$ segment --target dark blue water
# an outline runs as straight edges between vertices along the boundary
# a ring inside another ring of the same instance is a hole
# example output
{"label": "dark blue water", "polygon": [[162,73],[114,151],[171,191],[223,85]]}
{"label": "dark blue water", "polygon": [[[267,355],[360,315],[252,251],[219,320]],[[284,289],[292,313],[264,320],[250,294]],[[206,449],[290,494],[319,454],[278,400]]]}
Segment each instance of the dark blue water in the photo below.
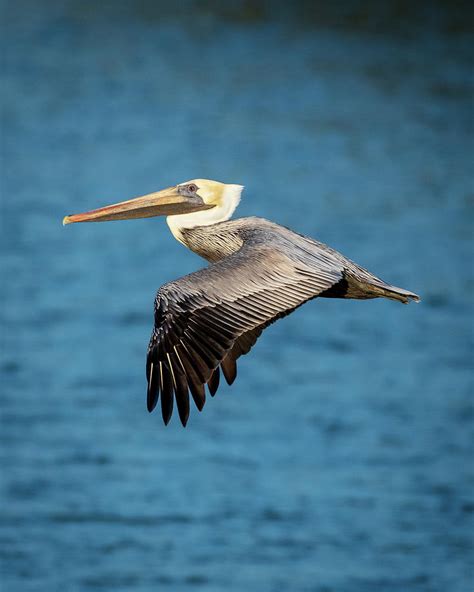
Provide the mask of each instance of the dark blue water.
{"label": "dark blue water", "polygon": [[[359,10],[310,11],[310,2],[274,15],[267,4],[249,3],[228,11],[211,3],[190,4],[180,10],[147,2],[98,6],[91,2],[31,2],[4,4],[2,38],[4,60],[2,178],[1,543],[2,589],[10,591],[180,590],[233,591],[469,591],[473,587],[474,413],[472,394],[473,287],[472,262],[472,75],[465,15],[455,12],[382,9],[371,3]],[[247,185],[239,215],[261,215],[323,240],[389,281],[421,294],[423,303],[406,307],[387,301],[355,302],[316,300],[269,329],[249,356],[240,361],[238,382],[221,390],[182,430],[175,416],[167,428],[145,409],[144,357],[151,327],[154,292],[162,284],[204,264],[173,239],[162,219],[62,228],[62,215],[135,196],[195,177],[206,177]]]}

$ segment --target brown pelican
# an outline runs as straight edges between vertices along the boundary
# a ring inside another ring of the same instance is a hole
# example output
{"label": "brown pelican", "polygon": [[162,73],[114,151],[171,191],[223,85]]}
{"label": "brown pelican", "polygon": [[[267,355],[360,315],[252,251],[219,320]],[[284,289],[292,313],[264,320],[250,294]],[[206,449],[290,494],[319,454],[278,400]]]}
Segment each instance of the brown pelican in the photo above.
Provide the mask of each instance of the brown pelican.
{"label": "brown pelican", "polygon": [[176,239],[209,262],[210,266],[164,285],[158,290],[155,301],[154,326],[148,348],[146,368],[147,384],[147,406],[150,413],[155,407],[161,394],[161,414],[166,425],[170,421],[175,397],[181,422],[185,427],[189,414],[189,391],[199,411],[205,404],[205,384],[213,397],[219,386],[220,368],[228,384],[232,384],[236,377],[236,359],[249,352],[264,329],[311,299],[318,297],[364,299],[383,297],[404,303],[420,300],[416,294],[388,284],[326,245],[262,218],[253,217],[229,220],[240,201],[243,186],[202,179],[195,179],[154,193],[80,214],[65,216],[63,223],[110,221],[166,215],[169,228]]}

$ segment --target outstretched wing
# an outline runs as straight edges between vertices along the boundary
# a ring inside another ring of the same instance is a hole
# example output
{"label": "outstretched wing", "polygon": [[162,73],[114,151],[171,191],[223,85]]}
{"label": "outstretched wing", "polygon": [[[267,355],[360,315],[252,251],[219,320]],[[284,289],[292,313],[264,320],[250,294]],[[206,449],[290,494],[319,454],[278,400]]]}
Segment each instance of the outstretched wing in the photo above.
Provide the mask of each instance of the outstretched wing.
{"label": "outstretched wing", "polygon": [[158,292],[155,301],[155,325],[149,345],[147,359],[147,378],[148,382],[147,405],[149,411],[154,410],[160,395],[163,420],[167,424],[171,417],[175,397],[182,425],[186,425],[189,414],[189,391],[199,411],[204,407],[206,383],[213,396],[219,385],[219,365],[228,383],[232,383],[236,376],[236,361],[239,356],[248,353],[265,327],[342,280],[343,267],[319,254],[314,254],[281,238],[267,238],[245,242],[238,252],[206,268],[164,285]]}

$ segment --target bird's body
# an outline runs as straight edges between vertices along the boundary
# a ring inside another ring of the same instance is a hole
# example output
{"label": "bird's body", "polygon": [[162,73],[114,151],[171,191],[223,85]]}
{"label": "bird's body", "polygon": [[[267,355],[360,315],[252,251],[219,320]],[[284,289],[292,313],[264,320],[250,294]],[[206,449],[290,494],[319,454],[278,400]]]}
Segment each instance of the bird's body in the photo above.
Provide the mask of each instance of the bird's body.
{"label": "bird's body", "polygon": [[185,426],[189,415],[189,391],[200,411],[205,404],[205,384],[213,396],[219,386],[220,368],[229,385],[236,378],[236,360],[249,351],[265,328],[275,321],[287,315],[309,300],[318,297],[365,299],[384,297],[406,303],[410,300],[420,300],[416,294],[388,284],[326,245],[267,220],[255,217],[228,220],[240,200],[241,186],[223,184],[200,179],[176,186],[173,193],[168,190],[91,212],[66,218],[64,223],[155,215],[157,209],[170,211],[170,197],[187,198],[187,213],[171,213],[167,220],[173,235],[188,248],[209,261],[210,266],[163,285],[158,291],[155,302],[155,324],[147,353],[148,409],[153,410],[160,396],[163,419],[167,424],[171,417],[175,398],[181,421]]}
{"label": "bird's body", "polygon": [[340,268],[344,270],[347,285],[339,286],[339,291],[334,289],[326,294],[317,294],[321,296],[366,299],[383,296],[406,303],[412,298],[416,298],[415,294],[388,284],[325,244],[265,219],[256,217],[248,217],[217,223],[213,225],[182,229],[181,240],[185,246],[211,263],[215,263],[238,252],[244,244],[249,247],[263,245],[285,253],[289,260],[304,262],[310,269],[313,265],[318,273],[323,265],[331,266],[333,269]]}

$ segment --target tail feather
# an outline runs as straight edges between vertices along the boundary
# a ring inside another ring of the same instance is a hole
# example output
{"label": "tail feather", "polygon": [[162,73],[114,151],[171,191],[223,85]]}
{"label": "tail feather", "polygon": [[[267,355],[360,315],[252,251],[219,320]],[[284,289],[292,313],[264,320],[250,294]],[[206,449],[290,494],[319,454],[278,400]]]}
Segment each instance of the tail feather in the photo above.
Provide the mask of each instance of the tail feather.
{"label": "tail feather", "polygon": [[411,301],[420,302],[421,298],[416,294],[407,290],[390,285],[387,285],[380,289],[382,292],[381,296],[394,300],[399,301],[405,304],[409,303]]}
{"label": "tail feather", "polygon": [[366,271],[363,270],[365,277],[361,274],[357,277],[347,274],[344,279],[344,283],[340,282],[341,286],[337,292],[329,294],[330,290],[323,294],[324,296],[354,298],[355,299],[368,299],[382,297],[398,301],[406,304],[412,301],[418,302],[422,299],[415,293],[387,283]]}

